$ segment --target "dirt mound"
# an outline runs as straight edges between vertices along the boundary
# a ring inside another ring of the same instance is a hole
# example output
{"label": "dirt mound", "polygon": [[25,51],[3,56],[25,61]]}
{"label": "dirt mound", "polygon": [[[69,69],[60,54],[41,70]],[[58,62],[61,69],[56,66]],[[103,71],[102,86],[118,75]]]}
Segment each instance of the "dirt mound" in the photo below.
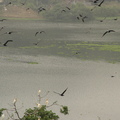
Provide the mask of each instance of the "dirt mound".
{"label": "dirt mound", "polygon": [[33,9],[28,9],[23,6],[19,6],[14,5],[5,7],[4,8],[2,11],[3,14],[1,14],[5,17],[10,17],[23,18],[41,18],[40,14],[39,16],[37,12],[32,10]]}

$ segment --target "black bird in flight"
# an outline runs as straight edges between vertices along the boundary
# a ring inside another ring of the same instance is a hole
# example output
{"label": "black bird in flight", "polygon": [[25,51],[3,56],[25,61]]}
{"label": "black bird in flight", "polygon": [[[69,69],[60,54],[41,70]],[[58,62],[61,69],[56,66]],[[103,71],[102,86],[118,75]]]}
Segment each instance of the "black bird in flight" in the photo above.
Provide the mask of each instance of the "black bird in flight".
{"label": "black bird in flight", "polygon": [[116,32],[113,30],[109,30],[105,32],[102,36],[102,37],[106,35],[106,34],[112,32]]}
{"label": "black bird in flight", "polygon": [[26,0],[25,2],[22,2],[20,3],[22,6],[26,4]]}
{"label": "black bird in flight", "polygon": [[11,32],[6,32],[1,35],[8,34],[17,33],[13,31],[9,31]]}
{"label": "black bird in flight", "polygon": [[111,77],[114,78],[112,77],[116,77],[112,75]]}
{"label": "black bird in flight", "polygon": [[93,3],[96,3],[100,0],[94,0]]}
{"label": "black bird in flight", "polygon": [[99,3],[101,4],[98,4],[99,7],[101,7],[102,3],[103,5],[104,0],[101,0],[103,1]]}
{"label": "black bird in flight", "polygon": [[69,88],[66,88],[62,93],[58,93],[54,91],[54,93],[61,95],[59,96],[64,96],[64,94],[67,90]]}
{"label": "black bird in flight", "polygon": [[39,31],[41,32],[37,31],[35,34],[35,37],[39,32],[40,34],[45,33],[46,35],[45,31]]}
{"label": "black bird in flight", "polygon": [[41,42],[39,41],[35,43],[32,44],[37,45]]}
{"label": "black bird in flight", "polygon": [[46,9],[42,7],[39,7],[38,10],[38,14],[43,11],[46,11]]}
{"label": "black bird in flight", "polygon": [[68,7],[65,7],[69,10],[72,10]]}
{"label": "black bird in flight", "polygon": [[85,16],[83,17],[82,18],[82,22],[85,22],[85,19],[89,17]]}
{"label": "black bird in flight", "polygon": [[12,4],[12,2],[8,2],[10,3],[6,4],[7,7],[9,5]]}
{"label": "black bird in flight", "polygon": [[61,13],[64,12],[65,12],[67,11],[63,9],[62,11],[61,9]]}
{"label": "black bird in flight", "polygon": [[13,40],[7,40],[3,45],[3,46],[7,46],[8,42],[13,42]]}
{"label": "black bird in flight", "polygon": [[22,6],[26,4],[24,3],[20,3]]}
{"label": "black bird in flight", "polygon": [[4,26],[0,28],[0,30],[1,32],[4,28]]}
{"label": "black bird in flight", "polygon": [[26,8],[26,11],[30,10],[30,8]]}
{"label": "black bird in flight", "polygon": [[79,20],[80,19],[79,16],[75,17]]}
{"label": "black bird in flight", "polygon": [[100,22],[102,22],[107,18],[105,17],[104,19],[100,20]]}
{"label": "black bird in flight", "polygon": [[80,14],[79,15],[80,17],[84,17]]}
{"label": "black bird in flight", "polygon": [[[104,0],[101,0],[103,1],[96,5],[99,7],[101,7],[102,3],[103,5]],[[96,7],[95,5],[91,10],[91,11],[95,9]]]}

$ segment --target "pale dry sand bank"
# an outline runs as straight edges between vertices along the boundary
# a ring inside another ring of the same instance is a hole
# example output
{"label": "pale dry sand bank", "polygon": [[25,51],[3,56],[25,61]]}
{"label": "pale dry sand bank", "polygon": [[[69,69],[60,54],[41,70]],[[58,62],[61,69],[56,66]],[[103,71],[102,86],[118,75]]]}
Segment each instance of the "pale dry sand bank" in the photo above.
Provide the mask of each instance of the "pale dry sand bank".
{"label": "pale dry sand bank", "polygon": [[[0,61],[0,107],[11,107],[7,104],[12,102],[14,98],[18,98],[18,107],[23,103],[24,107],[21,111],[27,108],[34,106],[37,101],[37,92],[39,89],[43,90],[41,94],[45,94],[48,90],[51,93],[44,99],[48,98],[50,103],[51,103],[57,100],[59,104],[68,105],[70,112],[68,116],[61,116],[61,119],[68,120],[97,120],[97,116],[100,116],[102,120],[106,120],[111,119],[119,120],[120,118],[119,114],[120,106],[120,64],[115,64],[107,63],[103,61],[82,61],[78,59],[72,58],[66,58],[51,56],[41,56],[43,55],[38,56],[14,55],[9,55],[5,56],[1,56]],[[53,91],[62,92],[68,86],[68,90],[63,98],[53,93]],[[52,107],[53,111],[57,109],[57,107]],[[36,62],[36,64],[32,64],[32,62]],[[110,77],[113,75],[115,77]],[[44,100],[41,102],[44,103]]]}

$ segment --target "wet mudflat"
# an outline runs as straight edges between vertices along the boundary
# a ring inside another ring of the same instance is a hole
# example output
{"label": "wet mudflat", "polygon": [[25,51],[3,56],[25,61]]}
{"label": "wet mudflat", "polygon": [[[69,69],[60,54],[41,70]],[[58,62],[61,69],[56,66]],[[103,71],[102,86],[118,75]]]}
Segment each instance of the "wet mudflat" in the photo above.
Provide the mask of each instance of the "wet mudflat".
{"label": "wet mudflat", "polygon": [[[61,116],[61,119],[72,119],[76,120],[81,119],[87,120],[88,119],[98,119],[97,115],[104,119],[114,119],[119,120],[119,116],[120,92],[119,94],[120,89],[119,85],[120,71],[119,63],[120,59],[119,52],[120,54],[120,43],[119,38],[120,34],[120,30],[117,21],[114,25],[110,26],[108,25],[110,24],[92,23],[81,24],[77,23],[48,23],[36,21],[11,21],[13,20],[5,22],[6,27],[1,33],[1,34],[12,29],[12,31],[17,31],[17,33],[10,35],[1,35],[1,43],[5,41],[9,39],[13,39],[13,42],[8,44],[9,45],[5,47],[1,44],[0,49],[0,90],[1,94],[0,95],[1,107],[10,107],[8,103],[12,103],[14,98],[18,98],[18,104],[19,108],[23,103],[24,108],[20,109],[20,114],[25,109],[36,105],[37,99],[37,91],[41,89],[44,95],[48,90],[50,93],[47,97],[50,103],[54,102],[56,100],[61,104],[69,106],[70,112],[68,116]],[[69,87],[64,97],[61,97],[53,93],[53,91],[63,91],[67,87]],[[117,32],[101,37],[104,32],[110,27],[116,30]],[[44,30],[47,34],[38,34],[36,37],[34,32]],[[53,110],[57,111],[57,106]],[[39,42],[37,45],[33,44]],[[107,21],[110,23],[113,21]],[[43,102],[44,105],[44,99]]]}

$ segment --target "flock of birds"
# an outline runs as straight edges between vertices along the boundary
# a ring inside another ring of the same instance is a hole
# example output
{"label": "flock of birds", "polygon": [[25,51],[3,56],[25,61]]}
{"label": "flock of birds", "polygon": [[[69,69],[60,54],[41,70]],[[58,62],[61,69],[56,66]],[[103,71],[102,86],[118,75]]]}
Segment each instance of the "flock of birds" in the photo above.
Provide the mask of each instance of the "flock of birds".
{"label": "flock of birds", "polygon": [[[93,4],[95,4],[95,5],[91,10],[91,11],[95,9],[97,7],[101,7],[105,0],[100,1],[102,0],[92,0]],[[81,14],[79,14],[76,18],[77,20],[81,20],[82,22],[86,22],[85,21],[88,17]],[[42,7],[41,7],[37,8],[37,10],[38,14],[43,11],[46,11],[46,8]],[[109,30],[108,30],[103,33],[102,37],[103,37],[107,34],[113,32],[115,32],[115,30],[111,30],[113,29]],[[64,10],[63,8],[61,11],[61,15],[63,12],[67,12],[68,9],[70,12],[71,8],[66,6]],[[39,34],[46,34],[46,32],[44,31],[36,31],[35,36],[37,36]],[[10,35],[14,33],[16,33],[16,31],[9,31],[7,32],[6,32],[0,35],[10,34],[8,35]],[[4,44],[0,43],[4,46],[8,46],[6,45],[10,42],[13,42],[13,40],[8,40],[3,43]],[[4,6],[6,7],[10,5],[14,5],[14,3],[10,2],[9,2]],[[24,2],[19,3],[23,6],[26,4],[26,0],[25,2]],[[0,19],[0,22],[3,22],[7,20],[8,19]],[[2,26],[0,29],[0,33],[4,28],[5,26]],[[38,45],[40,41],[39,41],[35,43],[34,44],[34,45]],[[102,22],[107,18],[105,17],[104,19],[100,20],[100,22]],[[26,8],[26,11],[30,10],[30,8]],[[113,19],[116,20],[117,20],[117,18]]]}

